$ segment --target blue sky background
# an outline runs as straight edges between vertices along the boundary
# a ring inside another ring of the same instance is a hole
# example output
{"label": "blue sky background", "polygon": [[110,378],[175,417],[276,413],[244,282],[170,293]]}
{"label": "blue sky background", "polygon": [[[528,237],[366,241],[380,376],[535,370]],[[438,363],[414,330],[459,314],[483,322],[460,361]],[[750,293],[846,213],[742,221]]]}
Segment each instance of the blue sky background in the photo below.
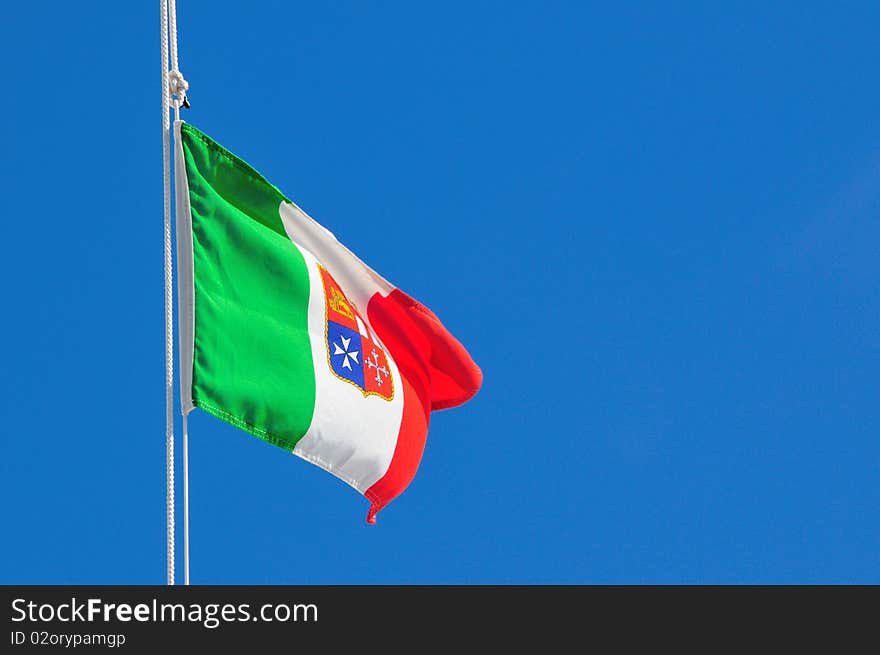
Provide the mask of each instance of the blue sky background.
{"label": "blue sky background", "polygon": [[[470,404],[434,415],[421,468],[410,488],[381,513],[376,527],[364,525],[368,501],[331,475],[202,413],[191,418],[192,582],[197,583],[879,583],[880,363],[880,134],[876,3],[532,2],[230,2],[179,0],[180,62],[191,87],[189,121],[250,162],[382,274],[434,309],[484,369],[484,388]],[[164,583],[165,521],[162,218],[158,3],[91,2],[8,6],[0,49],[6,62],[0,171],[3,187],[3,337],[0,583]]]}

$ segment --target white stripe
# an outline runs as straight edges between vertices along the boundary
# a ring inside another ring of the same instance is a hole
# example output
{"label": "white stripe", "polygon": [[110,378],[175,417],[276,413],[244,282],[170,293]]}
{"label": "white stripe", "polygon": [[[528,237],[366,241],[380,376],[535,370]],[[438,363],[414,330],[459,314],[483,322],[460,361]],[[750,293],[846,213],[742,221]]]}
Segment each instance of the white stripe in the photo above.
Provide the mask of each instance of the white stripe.
{"label": "white stripe", "polygon": [[[375,395],[365,396],[358,387],[340,379],[333,373],[328,362],[326,334],[326,313],[323,285],[316,257],[293,236],[285,222],[288,234],[303,255],[309,272],[310,288],[308,323],[315,373],[316,395],[312,422],[306,434],[297,444],[293,453],[325,469],[363,493],[384,475],[390,464],[397,441],[403,411],[403,390],[399,371],[389,352],[387,359],[393,377],[395,390],[394,397],[389,401]],[[354,302],[355,290],[342,284],[340,277],[346,277],[337,265],[334,269],[326,263],[334,257],[327,257],[320,262],[337,281],[350,301]],[[363,316],[365,307],[355,304]],[[359,292],[362,296],[368,290],[361,287]]]}
{"label": "white stripe", "polygon": [[309,216],[293,203],[282,202],[279,209],[279,214],[290,239],[312,253],[331,274],[343,290],[349,300],[354,303],[363,317],[367,319],[366,306],[371,296],[377,292],[386,297],[395,287],[369,267],[335,238],[332,233]]}

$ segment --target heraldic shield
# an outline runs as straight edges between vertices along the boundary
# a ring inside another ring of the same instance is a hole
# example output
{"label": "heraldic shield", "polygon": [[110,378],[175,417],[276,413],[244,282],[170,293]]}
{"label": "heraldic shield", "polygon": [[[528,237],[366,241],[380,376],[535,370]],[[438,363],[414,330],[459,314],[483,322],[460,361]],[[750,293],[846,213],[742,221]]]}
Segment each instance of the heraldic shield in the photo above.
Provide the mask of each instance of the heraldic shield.
{"label": "heraldic shield", "polygon": [[326,324],[325,335],[328,365],[337,378],[359,388],[365,397],[374,395],[388,401],[394,398],[394,382],[391,368],[388,364],[387,354],[367,325],[328,271],[319,265],[324,292]]}

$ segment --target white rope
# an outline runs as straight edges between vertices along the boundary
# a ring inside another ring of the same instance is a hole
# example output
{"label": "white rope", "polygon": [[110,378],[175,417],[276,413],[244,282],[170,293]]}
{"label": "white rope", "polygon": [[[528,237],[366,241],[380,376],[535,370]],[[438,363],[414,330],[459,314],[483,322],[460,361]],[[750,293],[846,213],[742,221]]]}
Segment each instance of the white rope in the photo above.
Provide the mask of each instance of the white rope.
{"label": "white rope", "polygon": [[175,111],[175,120],[180,120],[180,116],[179,111],[181,106],[188,106],[186,98],[186,92],[188,88],[188,83],[183,76],[178,70],[172,70],[168,73],[171,98],[171,103]]}
{"label": "white rope", "polygon": [[[167,585],[175,585],[175,500],[174,477],[175,460],[173,416],[173,284],[171,222],[171,162],[170,111],[174,107],[176,121],[179,120],[180,106],[189,107],[186,97],[188,84],[179,69],[178,62],[176,13],[176,0],[160,0],[161,11],[162,102],[164,198],[164,261],[165,283],[166,427],[166,488],[167,532]],[[184,545],[184,582],[189,585],[188,449],[188,437],[186,417],[184,413],[183,423]]]}
{"label": "white rope", "polygon": [[168,69],[168,0],[160,0],[161,4],[162,105],[164,201],[164,270],[165,292],[165,389],[166,411],[166,511],[167,533],[167,585],[175,585],[175,548],[174,467],[173,394],[173,313],[171,227],[171,197],[170,140],[170,91]]}
{"label": "white rope", "polygon": [[[188,106],[186,95],[188,84],[179,69],[178,60],[176,10],[176,0],[161,0],[162,101],[164,198],[164,262],[165,284],[166,426],[166,493],[167,527],[167,584],[175,585],[175,490],[174,485],[175,459],[173,416],[173,284],[171,222],[171,164],[170,109],[174,107],[175,119],[179,120],[180,106]],[[188,434],[186,416],[184,413],[183,421],[184,547],[184,583],[189,585],[189,523],[188,500]]]}
{"label": "white rope", "polygon": [[176,0],[168,0],[169,22],[168,26],[170,38],[170,62],[172,71],[176,71],[179,69],[178,62],[177,39],[176,10]]}
{"label": "white rope", "polygon": [[168,4],[169,18],[170,57],[169,88],[171,96],[171,102],[175,112],[175,121],[180,119],[179,111],[181,106],[188,106],[186,98],[186,92],[188,89],[188,84],[179,69],[178,60],[177,35],[176,12],[176,0],[167,0]]}
{"label": "white rope", "polygon": [[188,434],[187,413],[182,413],[182,435],[183,457],[183,493],[184,515],[184,585],[190,585],[189,560],[189,494],[188,471]]}

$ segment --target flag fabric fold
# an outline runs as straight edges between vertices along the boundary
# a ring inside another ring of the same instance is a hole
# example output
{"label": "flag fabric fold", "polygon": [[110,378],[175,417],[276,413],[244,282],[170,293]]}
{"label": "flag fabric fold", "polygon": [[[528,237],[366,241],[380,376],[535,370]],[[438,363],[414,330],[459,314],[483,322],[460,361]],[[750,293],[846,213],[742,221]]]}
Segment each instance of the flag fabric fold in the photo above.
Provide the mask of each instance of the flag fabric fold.
{"label": "flag fabric fold", "polygon": [[482,374],[470,355],[433,312],[376,273],[250,166],[191,125],[175,122],[175,180],[176,184],[181,401],[184,413],[196,407],[317,465],[348,483],[371,501],[367,521],[373,524],[376,513],[402,492],[413,479],[423,454],[431,412],[460,405],[470,399],[480,387]]}

